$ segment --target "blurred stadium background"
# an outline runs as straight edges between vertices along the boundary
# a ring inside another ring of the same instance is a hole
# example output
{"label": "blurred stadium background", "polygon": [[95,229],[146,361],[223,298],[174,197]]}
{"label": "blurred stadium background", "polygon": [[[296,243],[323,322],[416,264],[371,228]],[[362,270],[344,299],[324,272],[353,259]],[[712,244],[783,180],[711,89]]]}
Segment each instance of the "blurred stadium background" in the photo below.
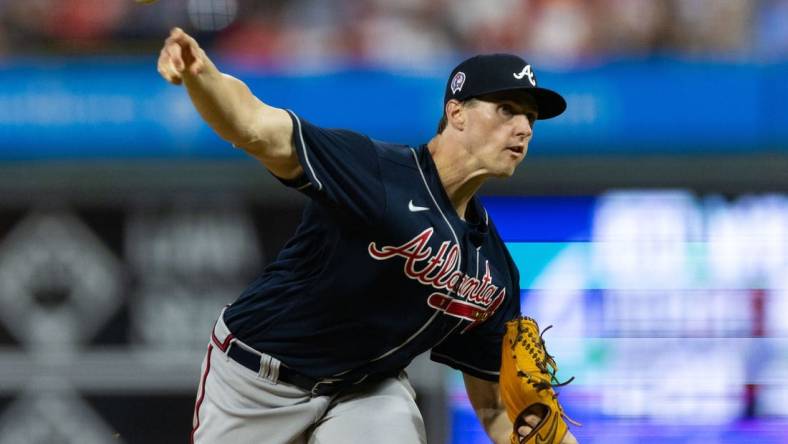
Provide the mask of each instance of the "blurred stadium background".
{"label": "blurred stadium background", "polygon": [[[303,197],[278,185],[260,166],[215,137],[197,116],[183,90],[164,83],[154,65],[162,40],[173,25],[193,33],[223,70],[243,79],[266,102],[295,110],[319,125],[354,128],[380,139],[416,144],[428,141],[438,121],[445,76],[460,59],[475,52],[512,51],[534,63],[541,83],[564,93],[570,108],[557,120],[539,123],[527,160],[511,180],[492,183],[484,189],[485,200],[521,268],[523,311],[552,328],[546,340],[567,375],[578,379],[560,392],[568,414],[586,425],[573,431],[582,443],[787,443],[788,435],[788,73],[788,0],[703,0],[163,0],[145,7],[128,0],[0,0],[0,443],[162,443],[187,442],[200,362],[214,317],[276,253],[298,222]],[[432,443],[487,443],[469,406],[458,373],[418,358],[410,368]]]}

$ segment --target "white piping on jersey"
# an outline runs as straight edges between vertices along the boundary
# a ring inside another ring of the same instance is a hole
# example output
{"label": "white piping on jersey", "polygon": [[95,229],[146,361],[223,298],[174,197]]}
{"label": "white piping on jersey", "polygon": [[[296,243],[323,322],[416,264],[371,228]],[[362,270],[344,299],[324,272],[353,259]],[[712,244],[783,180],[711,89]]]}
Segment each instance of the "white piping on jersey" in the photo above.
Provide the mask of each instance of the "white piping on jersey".
{"label": "white piping on jersey", "polygon": [[477,279],[478,281],[479,265],[479,253],[481,246],[477,246],[476,251],[476,270],[475,279]]}
{"label": "white piping on jersey", "polygon": [[[428,193],[436,208],[449,228],[458,247],[459,252],[458,257],[457,267],[456,271],[461,271],[462,253],[462,247],[456,234],[453,228],[431,191],[427,182],[415,150],[411,147],[410,149],[424,185]],[[450,292],[454,293],[453,288]]]}
{"label": "white piping on jersey", "polygon": [[458,323],[453,327],[449,330],[449,332],[436,343],[434,347],[438,346],[450,336],[462,322],[461,318]]}
{"label": "white piping on jersey", "polygon": [[[418,159],[415,149],[410,148],[424,185],[430,197],[450,230],[458,248],[458,256],[457,271],[461,271],[462,253],[462,247],[456,234],[451,224],[438,203],[431,191]],[[453,327],[449,333],[450,334],[462,323],[462,319],[460,319],[457,324]],[[477,251],[477,278],[478,276],[478,249]],[[456,293],[453,289],[449,289],[450,293]]]}
{"label": "white piping on jersey", "polygon": [[460,365],[473,370],[493,376],[499,376],[501,372],[497,371],[493,371],[481,369],[477,367],[456,360],[451,357],[444,354],[432,353],[433,356],[439,357],[447,360],[452,362],[452,363]]}
{"label": "white piping on jersey", "polygon": [[[296,120],[300,143],[303,150],[303,154],[304,160],[311,173],[311,175],[314,179],[317,185],[318,190],[322,190],[323,187],[322,184],[317,177],[313,168],[309,160],[309,158],[306,145],[303,137],[300,119],[296,114],[288,110],[288,111],[294,118]],[[306,185],[298,188],[299,190],[306,187]]]}
{"label": "white piping on jersey", "polygon": [[[427,182],[415,151],[412,147],[410,149],[424,185],[432,201],[446,223],[450,230],[458,248],[457,272],[461,270],[462,254],[462,247],[454,230],[431,191]],[[409,337],[402,343],[370,361],[371,362],[382,359],[392,354],[405,346],[425,330],[435,319],[440,312],[436,310],[434,313],[421,328]],[[455,292],[451,288],[450,293]],[[456,329],[456,325],[452,330]]]}
{"label": "white piping on jersey", "polygon": [[[433,195],[427,182],[415,150],[411,147],[410,149],[424,185],[431,199],[435,205],[435,207],[439,212],[449,228],[453,236],[459,251],[458,258],[457,270],[461,271],[462,252],[462,248],[455,231]],[[438,345],[444,341],[449,335],[451,335],[462,322],[461,318],[457,323],[442,339],[435,344]],[[478,248],[477,251],[477,266],[476,276],[478,279]],[[452,288],[450,292],[454,292]]]}
{"label": "white piping on jersey", "polygon": [[427,322],[417,331],[404,341],[404,342],[381,355],[369,361],[372,362],[385,358],[403,347],[410,342],[421,333],[432,323],[439,313],[437,309]]}

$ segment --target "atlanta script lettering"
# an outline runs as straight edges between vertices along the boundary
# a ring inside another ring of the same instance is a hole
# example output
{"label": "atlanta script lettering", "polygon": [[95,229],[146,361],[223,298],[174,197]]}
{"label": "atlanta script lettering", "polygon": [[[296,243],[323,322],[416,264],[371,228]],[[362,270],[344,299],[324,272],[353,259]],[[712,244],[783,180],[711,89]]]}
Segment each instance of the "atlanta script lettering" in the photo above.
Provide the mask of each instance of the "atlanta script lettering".
{"label": "atlanta script lettering", "polygon": [[431,227],[426,229],[412,239],[399,246],[385,246],[378,248],[374,242],[369,243],[368,250],[371,257],[377,260],[385,260],[397,257],[405,258],[403,270],[407,277],[438,290],[447,290],[456,294],[455,299],[442,292],[431,293],[426,302],[432,307],[448,314],[478,323],[489,317],[498,307],[505,297],[506,287],[500,288],[493,284],[488,261],[485,260],[485,271],[481,280],[458,271],[460,250],[459,246],[448,241],[441,243],[434,255],[432,248],[427,245],[435,230]]}

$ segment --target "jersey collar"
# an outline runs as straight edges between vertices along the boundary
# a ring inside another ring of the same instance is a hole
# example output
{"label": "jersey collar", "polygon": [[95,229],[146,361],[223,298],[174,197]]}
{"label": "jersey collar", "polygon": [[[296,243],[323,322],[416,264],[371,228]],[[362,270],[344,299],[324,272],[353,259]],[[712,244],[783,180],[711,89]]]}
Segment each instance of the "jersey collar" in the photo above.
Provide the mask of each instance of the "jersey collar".
{"label": "jersey collar", "polygon": [[478,196],[474,195],[469,202],[465,220],[461,219],[454,210],[451,202],[441,181],[431,154],[426,144],[420,146],[420,164],[424,166],[424,173],[433,192],[444,208],[451,209],[448,213],[450,214],[453,220],[460,223],[469,229],[475,231],[484,236],[489,232],[489,217]]}

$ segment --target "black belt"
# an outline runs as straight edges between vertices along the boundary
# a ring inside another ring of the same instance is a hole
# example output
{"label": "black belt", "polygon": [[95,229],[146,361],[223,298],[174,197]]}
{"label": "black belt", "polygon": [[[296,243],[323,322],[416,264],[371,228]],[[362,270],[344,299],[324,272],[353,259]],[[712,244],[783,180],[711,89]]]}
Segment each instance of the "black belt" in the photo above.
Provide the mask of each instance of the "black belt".
{"label": "black belt", "polygon": [[[331,396],[343,389],[364,382],[372,382],[381,380],[398,374],[399,372],[379,374],[368,377],[361,376],[355,380],[315,379],[299,373],[292,369],[281,364],[278,373],[278,380],[298,387],[310,392],[312,396]],[[233,360],[256,373],[259,373],[261,368],[261,356],[255,352],[249,351],[235,344],[231,345],[227,354]]]}

